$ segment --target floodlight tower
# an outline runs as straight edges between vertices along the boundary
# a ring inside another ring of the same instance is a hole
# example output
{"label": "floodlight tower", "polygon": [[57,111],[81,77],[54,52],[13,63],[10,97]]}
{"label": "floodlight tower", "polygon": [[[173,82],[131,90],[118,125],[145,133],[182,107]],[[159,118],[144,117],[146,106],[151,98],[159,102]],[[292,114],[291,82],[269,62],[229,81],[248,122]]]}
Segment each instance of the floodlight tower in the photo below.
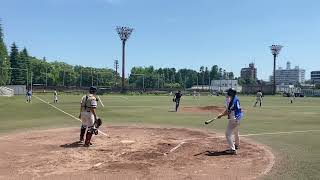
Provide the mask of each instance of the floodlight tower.
{"label": "floodlight tower", "polygon": [[274,58],[274,62],[273,73],[273,93],[275,96],[276,92],[276,80],[275,76],[276,66],[276,59],[281,50],[283,46],[279,45],[271,45],[270,47],[272,54]]}
{"label": "floodlight tower", "polygon": [[121,41],[122,41],[122,77],[121,92],[124,92],[125,90],[124,86],[125,80],[125,46],[126,42],[129,38],[133,30],[133,28],[127,27],[118,26],[117,28],[116,26],[116,30],[119,36]]}

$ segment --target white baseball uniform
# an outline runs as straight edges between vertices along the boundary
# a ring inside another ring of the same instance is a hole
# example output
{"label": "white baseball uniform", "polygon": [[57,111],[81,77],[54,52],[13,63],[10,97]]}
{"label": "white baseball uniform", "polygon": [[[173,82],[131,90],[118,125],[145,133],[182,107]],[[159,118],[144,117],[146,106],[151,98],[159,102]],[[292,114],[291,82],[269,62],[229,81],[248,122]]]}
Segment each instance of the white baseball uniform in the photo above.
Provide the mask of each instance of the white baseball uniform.
{"label": "white baseball uniform", "polygon": [[58,100],[58,98],[57,91],[54,91],[54,102],[57,102]]}
{"label": "white baseball uniform", "polygon": [[262,92],[257,92],[256,100],[257,102],[261,102],[262,100],[262,96],[263,96]]}
{"label": "white baseball uniform", "polygon": [[90,108],[96,108],[97,106],[97,100],[95,96],[91,94],[87,95],[82,97],[81,106],[82,107],[81,116],[82,125],[87,126],[85,127],[90,127],[94,125],[94,123],[95,119],[93,114],[90,110]]}

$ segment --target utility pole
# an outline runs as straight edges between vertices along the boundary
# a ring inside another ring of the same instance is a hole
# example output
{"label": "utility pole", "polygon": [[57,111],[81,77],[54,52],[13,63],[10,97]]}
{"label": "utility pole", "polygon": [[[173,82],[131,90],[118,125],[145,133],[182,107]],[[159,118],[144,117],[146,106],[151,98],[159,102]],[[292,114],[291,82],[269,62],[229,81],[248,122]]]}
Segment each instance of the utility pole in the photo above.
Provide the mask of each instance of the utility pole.
{"label": "utility pole", "polygon": [[121,92],[124,93],[125,91],[125,46],[126,42],[129,38],[133,30],[133,28],[126,27],[122,27],[118,26],[116,29],[117,32],[119,36],[121,41],[122,41],[122,77]]}
{"label": "utility pole", "polygon": [[92,80],[91,86],[93,86],[93,68],[91,68],[91,82]]}
{"label": "utility pole", "polygon": [[160,74],[158,74],[158,91],[160,87]]}
{"label": "utility pole", "polygon": [[64,68],[63,79],[63,86],[65,86],[65,70]]}
{"label": "utility pole", "polygon": [[83,69],[81,69],[80,76],[80,87],[82,87],[82,77]]}
{"label": "utility pole", "polygon": [[118,71],[119,65],[119,61],[118,60],[114,60],[115,76],[115,86],[117,87]]}
{"label": "utility pole", "polygon": [[46,90],[47,88],[47,66],[46,68]]}

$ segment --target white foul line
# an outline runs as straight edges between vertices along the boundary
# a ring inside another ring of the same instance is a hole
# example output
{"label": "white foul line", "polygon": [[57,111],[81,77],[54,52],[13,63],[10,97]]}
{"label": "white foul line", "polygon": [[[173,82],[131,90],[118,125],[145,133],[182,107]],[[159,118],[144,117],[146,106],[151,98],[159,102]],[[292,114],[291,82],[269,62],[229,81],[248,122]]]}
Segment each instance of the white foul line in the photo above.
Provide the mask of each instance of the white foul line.
{"label": "white foul line", "polygon": [[105,107],[103,103],[101,98],[98,96],[97,96],[101,105],[103,106],[101,107]]}
{"label": "white foul line", "polygon": [[[83,122],[81,120],[73,115],[68,113],[57,107],[49,103],[34,95],[33,96],[35,97],[44,103],[45,103],[56,109],[61,112],[81,122]],[[108,137],[108,135],[100,130],[99,131],[98,129],[99,133],[103,134],[103,135]]]}
{"label": "white foul line", "polygon": [[292,131],[282,132],[278,132],[262,133],[253,134],[239,135],[242,137],[254,136],[267,135],[271,135],[284,134],[288,134],[299,133],[314,132],[320,132],[320,130],[302,130],[300,131]]}

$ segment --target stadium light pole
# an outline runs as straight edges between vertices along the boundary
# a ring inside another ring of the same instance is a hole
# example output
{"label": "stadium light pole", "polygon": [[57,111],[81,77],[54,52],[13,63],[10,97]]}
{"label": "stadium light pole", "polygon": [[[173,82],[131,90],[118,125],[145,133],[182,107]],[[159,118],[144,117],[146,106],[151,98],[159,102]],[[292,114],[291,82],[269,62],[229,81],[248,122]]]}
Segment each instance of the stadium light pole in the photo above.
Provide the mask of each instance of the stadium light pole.
{"label": "stadium light pole", "polygon": [[270,46],[271,54],[272,52],[274,62],[273,67],[273,95],[277,94],[276,93],[276,80],[275,76],[276,66],[276,59],[281,50],[283,46],[281,45],[272,45]]}
{"label": "stadium light pole", "polygon": [[129,38],[133,30],[133,28],[127,27],[118,26],[117,28],[116,26],[116,30],[119,36],[121,41],[122,41],[122,77],[121,92],[124,93],[125,91],[124,82],[125,84],[125,46],[126,42]]}

